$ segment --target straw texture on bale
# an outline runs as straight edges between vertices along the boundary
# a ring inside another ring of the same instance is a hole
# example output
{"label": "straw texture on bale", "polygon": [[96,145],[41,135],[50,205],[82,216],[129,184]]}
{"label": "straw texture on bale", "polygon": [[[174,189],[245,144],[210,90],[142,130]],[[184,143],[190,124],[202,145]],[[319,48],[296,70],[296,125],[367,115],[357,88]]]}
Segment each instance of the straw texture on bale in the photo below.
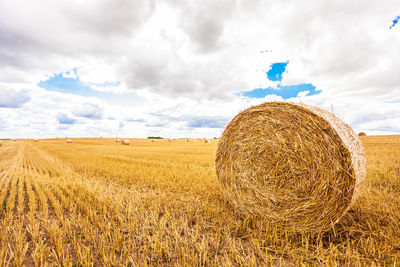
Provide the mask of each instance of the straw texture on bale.
{"label": "straw texture on bale", "polygon": [[210,141],[206,139],[204,142],[205,143],[210,143]]}
{"label": "straw texture on bale", "polygon": [[120,144],[125,145],[130,145],[130,140],[127,139],[120,142],[122,143]]}
{"label": "straw texture on bale", "polygon": [[362,132],[361,132],[357,135],[360,136],[366,136],[366,133]]}
{"label": "straw texture on bale", "polygon": [[354,131],[334,115],[321,109],[303,104],[295,104],[284,102],[270,102],[249,108],[236,116],[226,128],[219,142],[216,160],[216,172],[225,194],[239,212],[261,218],[279,226],[286,230],[297,232],[316,232],[329,230],[348,210],[357,197],[366,174],[366,160],[362,145]]}
{"label": "straw texture on bale", "polygon": [[67,139],[66,142],[68,143],[72,143],[72,140],[71,139]]}

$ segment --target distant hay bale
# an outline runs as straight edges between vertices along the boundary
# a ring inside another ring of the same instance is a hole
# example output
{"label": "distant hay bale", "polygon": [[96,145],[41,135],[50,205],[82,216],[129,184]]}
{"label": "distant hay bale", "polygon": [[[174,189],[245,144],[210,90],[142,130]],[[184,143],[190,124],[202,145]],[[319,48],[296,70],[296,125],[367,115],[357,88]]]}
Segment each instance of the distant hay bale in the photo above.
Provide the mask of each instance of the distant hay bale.
{"label": "distant hay bale", "polygon": [[168,142],[172,142],[173,141],[169,138],[168,137]]}
{"label": "distant hay bale", "polygon": [[206,143],[210,143],[210,140],[207,140],[207,139],[203,142]]}
{"label": "distant hay bale", "polygon": [[13,142],[16,142],[16,139],[13,139]]}
{"label": "distant hay bale", "polygon": [[324,231],[329,229],[346,213],[357,197],[366,174],[366,160],[362,145],[354,131],[334,115],[321,109],[307,105],[282,102],[271,102],[252,107],[238,114],[227,126],[219,142],[216,158],[216,173],[226,196],[240,213],[255,216],[293,232]]}
{"label": "distant hay bale", "polygon": [[2,140],[0,140],[0,148],[2,145]]}
{"label": "distant hay bale", "polygon": [[186,141],[189,142],[190,142],[190,139],[187,138]]}
{"label": "distant hay bale", "polygon": [[125,145],[130,145],[130,140],[126,139],[120,142],[122,143],[120,144]]}
{"label": "distant hay bale", "polygon": [[358,136],[366,136],[366,133],[364,132],[360,132],[359,131]]}
{"label": "distant hay bale", "polygon": [[72,140],[71,139],[67,139],[66,142],[68,143],[72,143]]}
{"label": "distant hay bale", "polygon": [[120,142],[120,138],[119,140],[118,138],[114,141],[119,142]]}
{"label": "distant hay bale", "polygon": [[39,142],[39,140],[38,139],[34,139],[33,142]]}
{"label": "distant hay bale", "polygon": [[151,142],[156,142],[156,140],[154,139],[150,139],[153,141]]}

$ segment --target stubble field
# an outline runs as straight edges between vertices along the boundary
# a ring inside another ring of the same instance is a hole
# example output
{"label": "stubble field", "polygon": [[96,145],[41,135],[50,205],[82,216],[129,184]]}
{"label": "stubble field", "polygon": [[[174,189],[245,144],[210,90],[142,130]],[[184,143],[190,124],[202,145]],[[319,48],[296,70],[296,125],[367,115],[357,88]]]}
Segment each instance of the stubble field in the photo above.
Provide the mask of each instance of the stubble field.
{"label": "stubble field", "polygon": [[238,215],[224,196],[215,174],[215,153],[217,141],[213,140],[208,144],[198,140],[169,142],[163,139],[154,143],[145,139],[131,139],[131,145],[123,146],[112,139],[72,139],[72,143],[66,143],[65,139],[41,140],[37,143],[30,140],[4,141],[0,151],[0,263],[6,266],[10,265],[117,266],[152,266],[156,265],[175,266],[260,266],[265,265],[284,266],[315,265],[375,265],[398,266],[400,262],[400,136],[368,136],[362,138],[367,157],[367,176],[362,193],[348,214],[330,232],[319,234],[293,234],[282,231],[279,227],[257,219]]}

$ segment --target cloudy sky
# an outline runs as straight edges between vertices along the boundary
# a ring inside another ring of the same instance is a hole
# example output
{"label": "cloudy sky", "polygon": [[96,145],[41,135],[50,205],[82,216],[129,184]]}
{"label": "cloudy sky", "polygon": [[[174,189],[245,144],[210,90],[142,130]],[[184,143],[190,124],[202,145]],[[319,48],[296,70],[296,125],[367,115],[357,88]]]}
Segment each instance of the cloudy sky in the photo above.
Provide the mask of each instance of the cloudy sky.
{"label": "cloudy sky", "polygon": [[332,111],[356,130],[371,134],[400,134],[400,22],[400,4],[398,0],[334,0],[328,1],[202,0],[122,0],[92,1],[84,0],[56,1],[0,0],[0,138],[37,138],[73,136],[145,137],[150,136],[177,137],[210,137],[219,136],[229,121],[239,112],[253,105],[267,101],[291,101],[314,105]]}

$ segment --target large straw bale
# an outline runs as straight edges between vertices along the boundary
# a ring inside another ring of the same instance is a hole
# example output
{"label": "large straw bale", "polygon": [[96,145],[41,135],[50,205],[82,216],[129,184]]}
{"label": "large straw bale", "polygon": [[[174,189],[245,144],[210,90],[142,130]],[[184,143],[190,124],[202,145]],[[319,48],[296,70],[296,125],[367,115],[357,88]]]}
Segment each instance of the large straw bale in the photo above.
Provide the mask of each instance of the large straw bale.
{"label": "large straw bale", "polygon": [[358,136],[366,136],[366,133],[364,132],[360,132],[359,131]]}
{"label": "large straw bale", "polygon": [[122,143],[120,144],[125,145],[130,145],[130,140],[126,139],[120,142]]}
{"label": "large straw bale", "polygon": [[249,108],[236,116],[226,128],[219,142],[216,160],[216,172],[225,194],[239,213],[261,218],[286,230],[298,232],[316,232],[328,230],[342,217],[355,201],[359,193],[366,174],[366,160],[362,145],[354,131],[334,115],[321,109],[307,105],[282,102],[270,102]]}
{"label": "large straw bale", "polygon": [[71,139],[67,139],[66,142],[68,143],[72,143],[72,140]]}
{"label": "large straw bale", "polygon": [[206,143],[210,143],[210,140],[207,139],[203,142]]}
{"label": "large straw bale", "polygon": [[0,148],[2,145],[2,140],[0,140]]}
{"label": "large straw bale", "polygon": [[119,142],[120,142],[120,139],[118,138],[114,141]]}

